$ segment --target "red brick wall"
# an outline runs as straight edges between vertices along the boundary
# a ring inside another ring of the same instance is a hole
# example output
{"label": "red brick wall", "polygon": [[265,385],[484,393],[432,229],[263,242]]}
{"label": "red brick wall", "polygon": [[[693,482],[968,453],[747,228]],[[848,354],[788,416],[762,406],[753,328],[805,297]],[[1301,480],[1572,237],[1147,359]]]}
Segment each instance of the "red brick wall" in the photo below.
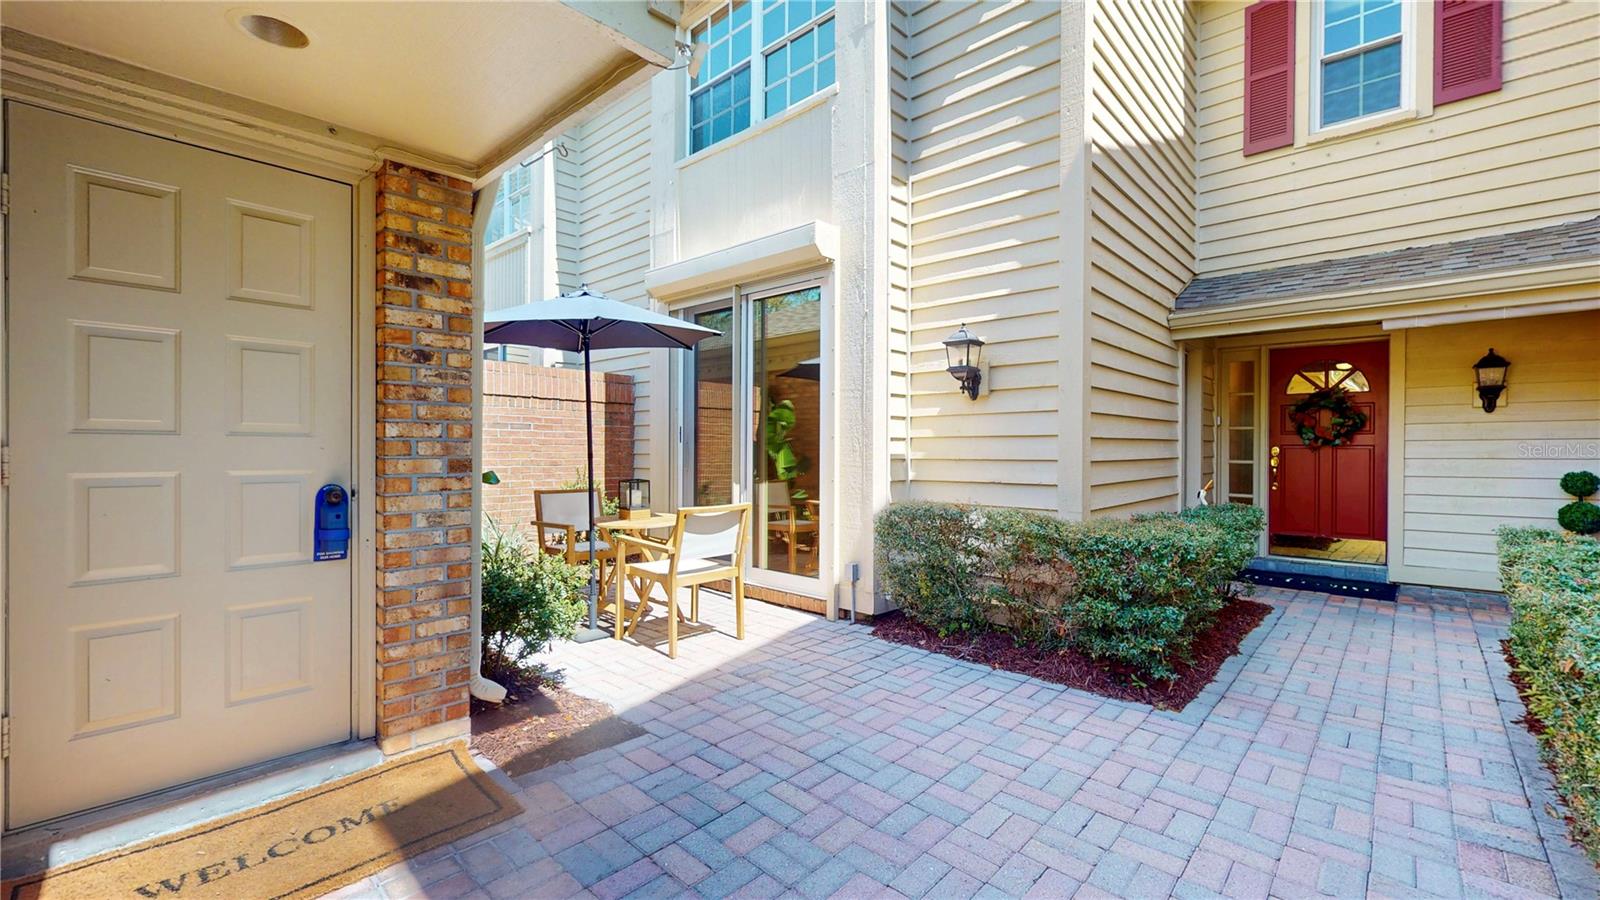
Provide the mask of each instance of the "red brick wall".
{"label": "red brick wall", "polygon": [[467,731],[471,646],[471,505],[476,468],[472,455],[472,222],[470,184],[462,180],[387,161],[378,172],[377,215],[377,262],[378,439],[377,454],[378,626],[378,735],[381,748],[391,753]]}
{"label": "red brick wall", "polygon": [[[484,512],[503,526],[524,525],[534,517],[534,491],[561,487],[581,479],[586,463],[583,370],[539,367],[516,362],[488,361],[484,365],[483,436],[483,467],[496,472],[501,484],[483,487]],[[616,496],[618,480],[633,477],[634,381],[627,375],[594,373],[593,383],[596,477],[609,495]],[[665,498],[666,485],[652,485],[652,495]]]}

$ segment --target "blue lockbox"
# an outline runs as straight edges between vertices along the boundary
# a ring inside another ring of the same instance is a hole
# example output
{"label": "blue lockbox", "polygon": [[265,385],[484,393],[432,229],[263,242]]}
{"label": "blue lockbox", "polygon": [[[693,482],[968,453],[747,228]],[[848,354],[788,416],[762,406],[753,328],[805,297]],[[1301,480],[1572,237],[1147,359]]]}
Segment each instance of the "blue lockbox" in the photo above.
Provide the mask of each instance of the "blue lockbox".
{"label": "blue lockbox", "polygon": [[316,498],[314,518],[314,536],[315,542],[314,557],[316,561],[347,559],[351,534],[349,514],[349,493],[339,484],[327,484],[320,488]]}

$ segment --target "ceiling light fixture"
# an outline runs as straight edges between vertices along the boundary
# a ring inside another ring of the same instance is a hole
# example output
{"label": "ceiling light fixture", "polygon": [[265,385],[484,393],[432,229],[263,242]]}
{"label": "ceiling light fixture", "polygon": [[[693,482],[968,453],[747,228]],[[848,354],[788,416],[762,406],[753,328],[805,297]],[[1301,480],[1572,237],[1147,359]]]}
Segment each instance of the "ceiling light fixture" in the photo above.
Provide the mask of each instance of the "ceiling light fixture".
{"label": "ceiling light fixture", "polygon": [[302,49],[309,45],[309,37],[301,30],[288,22],[271,16],[258,14],[247,14],[239,17],[236,22],[245,32],[262,41],[281,47],[291,49]]}

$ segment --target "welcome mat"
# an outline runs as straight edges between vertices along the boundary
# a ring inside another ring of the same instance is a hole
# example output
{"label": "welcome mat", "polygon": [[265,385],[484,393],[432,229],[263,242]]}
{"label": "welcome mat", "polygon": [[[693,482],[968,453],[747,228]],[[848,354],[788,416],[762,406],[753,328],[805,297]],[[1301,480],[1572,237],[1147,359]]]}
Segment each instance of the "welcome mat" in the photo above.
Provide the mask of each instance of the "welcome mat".
{"label": "welcome mat", "polygon": [[3,882],[3,897],[13,900],[61,898],[298,898],[319,896],[407,858],[520,814],[520,805],[473,762],[464,744],[458,743],[404,757],[239,814],[26,878]]}

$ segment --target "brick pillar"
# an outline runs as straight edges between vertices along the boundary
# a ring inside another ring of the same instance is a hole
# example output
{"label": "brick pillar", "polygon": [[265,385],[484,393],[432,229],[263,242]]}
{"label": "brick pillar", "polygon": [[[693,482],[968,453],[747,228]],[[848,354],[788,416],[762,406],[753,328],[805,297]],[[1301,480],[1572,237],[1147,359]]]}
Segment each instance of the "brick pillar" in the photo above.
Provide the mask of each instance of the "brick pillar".
{"label": "brick pillar", "polygon": [[376,211],[378,412],[377,480],[378,546],[378,737],[384,752],[395,752],[469,732],[472,487],[476,469],[472,455],[472,223],[470,183],[386,160],[379,172]]}

